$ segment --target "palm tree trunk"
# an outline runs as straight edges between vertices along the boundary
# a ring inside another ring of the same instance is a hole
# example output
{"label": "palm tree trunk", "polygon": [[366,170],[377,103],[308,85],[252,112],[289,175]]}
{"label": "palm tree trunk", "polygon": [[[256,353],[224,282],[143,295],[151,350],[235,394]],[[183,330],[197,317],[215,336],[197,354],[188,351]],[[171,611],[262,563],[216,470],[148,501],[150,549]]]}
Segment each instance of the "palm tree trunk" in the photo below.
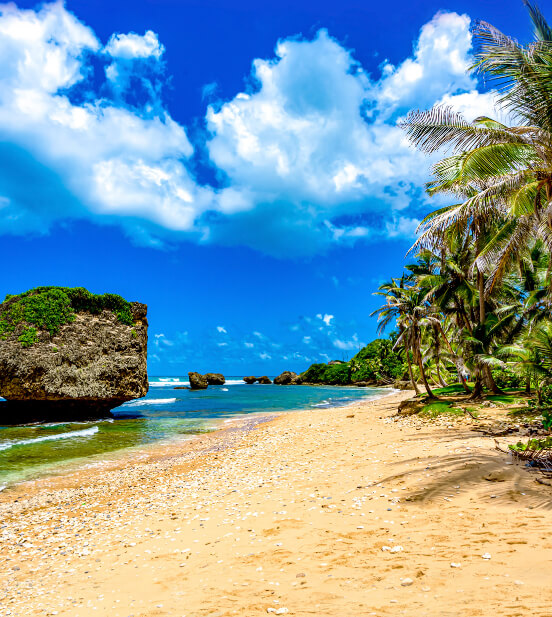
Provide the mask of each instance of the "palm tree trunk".
{"label": "palm tree trunk", "polygon": [[479,369],[476,369],[476,374],[474,386],[472,393],[468,399],[469,400],[477,400],[481,399],[483,391],[481,375]]}
{"label": "palm tree trunk", "polygon": [[413,374],[411,361],[410,356],[410,351],[407,344],[406,339],[404,341],[404,346],[405,352],[407,359],[409,374],[410,380],[414,390],[417,396],[420,392],[418,386],[414,378]]}
{"label": "palm tree trunk", "polygon": [[442,388],[447,387],[447,384],[443,379],[441,375],[439,366],[439,362],[440,361],[436,360],[436,372],[438,381]]}
{"label": "palm tree trunk", "polygon": [[525,393],[528,395],[532,394],[531,393],[531,380],[529,376],[527,377],[526,378]]}
{"label": "palm tree trunk", "polygon": [[415,354],[423,383],[427,393],[430,398],[435,398],[435,397],[430,387],[424,370],[422,357],[420,348],[419,341],[416,341],[416,347]]}
{"label": "palm tree trunk", "polygon": [[[454,352],[450,343],[441,325],[438,326],[438,327],[443,338],[450,352],[453,357],[460,357],[462,360],[462,364],[465,364],[463,360],[460,356]],[[457,372],[459,376],[460,380],[465,392],[471,393],[471,391],[467,384],[464,376],[461,369],[460,370],[457,365]]]}
{"label": "palm tree trunk", "polygon": [[[479,322],[482,327],[485,322],[486,316],[485,299],[484,295],[485,289],[485,285],[484,276],[477,266],[476,266],[479,295]],[[496,384],[489,366],[485,365],[480,365],[480,369],[482,374],[482,377],[488,389],[492,391],[495,394],[504,394]]]}

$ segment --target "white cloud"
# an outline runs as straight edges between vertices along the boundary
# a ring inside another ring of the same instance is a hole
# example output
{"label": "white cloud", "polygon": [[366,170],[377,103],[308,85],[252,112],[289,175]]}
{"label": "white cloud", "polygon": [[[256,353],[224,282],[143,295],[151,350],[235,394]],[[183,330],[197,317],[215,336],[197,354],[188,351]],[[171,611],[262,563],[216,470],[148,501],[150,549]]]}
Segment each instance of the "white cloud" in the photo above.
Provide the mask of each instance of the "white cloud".
{"label": "white cloud", "polygon": [[[252,74],[254,87],[220,106],[210,106],[207,113],[208,127],[212,134],[208,147],[212,161],[228,175],[229,187],[221,193],[231,192],[225,213],[232,216],[233,222],[211,231],[213,239],[229,242],[237,241],[260,247],[269,244],[274,252],[312,252],[332,243],[351,243],[364,239],[403,235],[412,236],[413,226],[405,223],[414,218],[398,214],[425,199],[421,190],[427,178],[430,161],[410,146],[396,121],[414,107],[427,108],[440,100],[461,109],[493,114],[491,93],[482,95],[476,91],[476,80],[465,72],[472,61],[469,16],[440,12],[422,28],[412,56],[396,67],[384,62],[380,80],[371,81],[351,53],[322,29],[313,40],[287,39],[278,43],[274,60],[254,60]],[[358,224],[334,223],[335,219],[344,217],[368,218],[370,222]],[[270,233],[259,233],[259,227],[271,220]]]}
{"label": "white cloud", "polygon": [[226,334],[227,332],[227,330],[222,326],[217,326],[217,330],[219,333],[223,333]]}
{"label": "white cloud", "polygon": [[[136,241],[162,247],[164,237],[246,245],[274,255],[313,254],[335,244],[348,244],[386,237],[411,236],[420,211],[430,161],[410,146],[396,121],[414,107],[428,107],[440,100],[472,115],[492,114],[492,94],[480,94],[466,68],[472,61],[468,16],[442,12],[422,27],[412,55],[395,67],[386,62],[378,79],[370,78],[350,51],[322,29],[312,40],[295,38],[278,41],[273,59],[254,59],[250,87],[229,100],[209,106],[205,117],[210,136],[206,146],[218,176],[224,178],[224,187],[202,186],[187,167],[194,150],[184,128],[170,116],[162,98],[165,82],[164,48],[155,32],[112,34],[104,48],[95,33],[58,2],[27,11],[10,4],[0,6],[0,159],[4,165],[0,181],[0,227],[4,232],[23,233],[30,229],[44,230],[52,220],[90,217],[123,224]],[[215,86],[208,86],[206,96],[212,96]]]}
{"label": "white cloud", "polygon": [[326,326],[330,326],[331,321],[334,319],[334,315],[328,314],[317,314],[316,316],[317,318],[322,320],[326,325]]}
{"label": "white cloud", "polygon": [[366,343],[359,341],[358,333],[354,333],[351,339],[347,340],[339,339],[338,338],[333,340],[333,346],[340,350],[347,351],[358,351],[362,347],[364,347]]}
{"label": "white cloud", "polygon": [[165,48],[161,45],[155,32],[149,30],[142,36],[134,33],[124,34],[113,34],[105,47],[105,52],[114,58],[119,58],[128,60],[138,58],[142,59],[152,57],[156,59],[160,58],[164,52]]}
{"label": "white cloud", "polygon": [[470,91],[476,88],[476,80],[467,73],[472,61],[471,55],[472,39],[470,31],[470,17],[447,12],[439,13],[428,23],[423,26],[412,57],[405,60],[396,68],[387,61],[382,68],[383,77],[375,86],[375,96],[378,102],[377,111],[388,118],[395,110],[430,107],[445,94],[453,94],[459,91]]}
{"label": "white cloud", "polygon": [[[0,50],[3,60],[0,70],[0,156],[9,160],[9,166],[0,179],[0,195],[9,202],[0,215],[3,231],[23,231],[29,227],[45,228],[44,222],[55,218],[100,215],[104,217],[118,216],[122,222],[138,217],[162,227],[184,231],[193,230],[196,217],[210,205],[212,190],[199,187],[182,162],[194,153],[183,127],[171,118],[158,97],[157,84],[148,78],[140,59],[157,62],[163,48],[153,49],[151,36],[123,35],[111,40],[108,48],[124,57],[130,41],[137,45],[139,37],[152,48],[147,58],[137,51],[132,66],[126,67],[112,100],[100,95],[89,78],[94,70],[91,57],[101,61],[103,50],[93,32],[65,9],[62,3],[45,4],[39,11],[18,9],[14,4],[0,5]],[[125,83],[133,70],[145,86],[145,102],[138,104],[125,89]],[[26,187],[15,179],[22,175],[29,179]],[[77,94],[72,89],[76,84],[86,95]]]}

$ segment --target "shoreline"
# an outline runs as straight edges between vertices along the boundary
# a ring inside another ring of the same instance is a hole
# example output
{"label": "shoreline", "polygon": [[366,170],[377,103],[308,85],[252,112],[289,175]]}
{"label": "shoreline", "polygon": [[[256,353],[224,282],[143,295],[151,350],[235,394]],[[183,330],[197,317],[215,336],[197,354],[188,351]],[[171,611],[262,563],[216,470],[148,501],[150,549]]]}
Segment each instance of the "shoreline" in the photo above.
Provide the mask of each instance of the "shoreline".
{"label": "shoreline", "polygon": [[0,573],[1,605],[9,617],[38,615],[138,617],[262,615],[285,608],[290,615],[351,615],[457,617],[499,615],[548,614],[552,595],[547,581],[552,563],[552,545],[548,539],[551,521],[552,490],[535,482],[534,475],[494,449],[494,442],[472,431],[469,418],[451,419],[449,425],[427,424],[416,418],[395,416],[398,402],[411,395],[405,391],[340,408],[307,410],[277,415],[246,432],[228,429],[197,438],[192,452],[171,448],[155,459],[113,470],[57,480],[37,491],[0,496],[0,555],[6,568]]}
{"label": "shoreline", "polygon": [[[257,423],[259,418],[269,420],[274,419],[280,415],[307,411],[311,408],[299,408],[282,411],[263,411],[239,414],[230,418],[213,418],[208,422],[213,425],[212,430],[191,433],[185,437],[175,435],[145,444],[128,447],[96,454],[80,459],[69,459],[52,464],[51,468],[31,478],[0,484],[0,504],[4,495],[10,493],[19,486],[24,490],[33,490],[36,484],[44,482],[49,484],[56,479],[74,475],[89,469],[100,471],[108,471],[112,469],[120,469],[127,465],[132,465],[134,461],[145,460],[153,460],[158,456],[162,457],[167,455],[168,449],[177,448],[179,452],[191,442],[228,429],[251,430]],[[319,405],[314,405],[311,409],[330,409],[345,408],[362,399],[355,399],[347,403],[327,406]],[[371,400],[382,398],[391,394],[378,394],[371,396],[368,392],[364,399]],[[107,421],[112,422],[116,421],[117,417],[106,419],[98,419],[97,422]],[[383,388],[371,386],[371,388],[382,390]],[[75,421],[77,425],[83,422]]]}

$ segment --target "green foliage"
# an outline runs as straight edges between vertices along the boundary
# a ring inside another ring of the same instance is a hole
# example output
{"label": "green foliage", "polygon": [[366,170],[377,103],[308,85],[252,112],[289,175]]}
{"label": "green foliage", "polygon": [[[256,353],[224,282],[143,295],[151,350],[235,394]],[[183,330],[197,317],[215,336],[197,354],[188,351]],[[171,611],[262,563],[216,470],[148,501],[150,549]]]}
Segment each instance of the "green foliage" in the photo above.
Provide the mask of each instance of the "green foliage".
{"label": "green foliage", "polygon": [[367,345],[362,349],[352,358],[350,363],[352,368],[351,377],[352,381],[379,381],[383,380],[387,381],[401,379],[407,374],[407,367],[399,352],[393,350],[394,341],[387,339],[376,339]]}
{"label": "green foliage", "polygon": [[[453,384],[446,387],[435,389],[433,391],[435,395],[442,396],[461,394],[463,394],[465,391],[461,384]],[[422,393],[420,396],[424,396]]]}
{"label": "green foliage", "polygon": [[311,365],[301,376],[304,381],[311,383],[321,383],[331,385],[346,385],[350,383],[350,364],[348,363],[332,365],[320,363]]}
{"label": "green foliage", "polygon": [[20,330],[19,340],[23,347],[28,347],[38,341],[38,331],[46,331],[52,336],[58,333],[63,325],[74,321],[76,313],[85,311],[94,314],[98,314],[105,310],[113,312],[121,323],[128,325],[133,325],[131,305],[120,296],[113,294],[96,295],[83,288],[49,287],[39,287],[17,295],[7,295],[4,301],[0,306],[0,339],[4,340],[11,334]]}
{"label": "green foliage", "polygon": [[439,415],[447,413],[447,414],[460,415],[464,413],[462,409],[454,407],[452,403],[449,403],[441,401],[437,401],[428,404],[423,407],[420,412],[422,415],[426,415],[433,418]]}
{"label": "green foliage", "polygon": [[24,348],[32,346],[38,339],[37,334],[38,332],[36,328],[32,327],[24,327],[22,332],[18,339]]}
{"label": "green foliage", "polygon": [[303,381],[311,383],[322,383],[332,385],[345,385],[360,381],[387,382],[402,378],[408,369],[398,352],[393,351],[393,341],[386,339],[378,339],[371,342],[357,353],[348,363],[336,364],[314,364],[301,375]]}
{"label": "green foliage", "polygon": [[529,399],[528,403],[529,407],[542,413],[542,417],[543,425],[546,430],[552,430],[552,385],[545,385],[540,388],[538,399]]}
{"label": "green foliage", "polygon": [[509,444],[509,449],[515,452],[536,451],[546,449],[552,449],[552,436],[549,436],[543,439],[530,439],[528,442],[524,443],[520,441],[516,444]]}
{"label": "green foliage", "polygon": [[513,372],[506,369],[499,368],[501,369],[492,369],[492,375],[497,386],[502,389],[507,388],[521,388],[525,386],[525,380],[522,376],[518,375]]}

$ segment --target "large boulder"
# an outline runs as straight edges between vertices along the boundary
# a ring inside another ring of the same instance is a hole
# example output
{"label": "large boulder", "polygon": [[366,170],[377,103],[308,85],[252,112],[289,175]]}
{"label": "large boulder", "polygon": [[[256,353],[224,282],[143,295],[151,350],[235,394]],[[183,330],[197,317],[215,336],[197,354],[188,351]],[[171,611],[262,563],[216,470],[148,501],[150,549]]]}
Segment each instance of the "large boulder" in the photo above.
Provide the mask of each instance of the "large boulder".
{"label": "large boulder", "polygon": [[16,423],[47,419],[75,419],[110,416],[110,410],[129,400],[145,396],[148,390],[147,365],[147,305],[135,302],[131,303],[113,294],[94,295],[82,288],[41,287],[15,296],[8,296],[0,306],[0,396],[8,400],[0,406],[0,417],[3,422]]}
{"label": "large boulder", "polygon": [[188,374],[190,386],[191,390],[205,389],[208,387],[209,383],[206,376],[196,372],[189,372]]}
{"label": "large boulder", "polygon": [[301,383],[301,379],[295,372],[289,371],[285,371],[274,379],[274,384],[283,385],[297,385]]}
{"label": "large boulder", "polygon": [[224,385],[225,383],[225,378],[222,374],[218,373],[208,373],[203,376],[207,379],[209,385]]}
{"label": "large boulder", "polygon": [[258,378],[257,382],[260,384],[266,384],[264,385],[272,384],[272,383],[271,379],[267,376],[262,376]]}
{"label": "large boulder", "polygon": [[243,381],[247,384],[253,384],[257,381],[257,377],[253,376],[247,376],[243,378]]}

